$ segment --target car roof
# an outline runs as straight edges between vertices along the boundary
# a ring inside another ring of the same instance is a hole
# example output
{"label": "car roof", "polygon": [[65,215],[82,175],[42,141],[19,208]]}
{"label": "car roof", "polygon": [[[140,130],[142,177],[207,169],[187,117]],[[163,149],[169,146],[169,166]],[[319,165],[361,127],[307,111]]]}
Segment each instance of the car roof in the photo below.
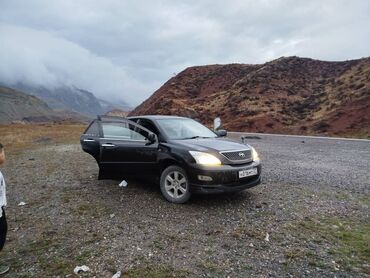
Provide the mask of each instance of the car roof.
{"label": "car roof", "polygon": [[98,121],[121,122],[120,121],[124,120],[139,119],[159,120],[162,119],[189,119],[189,118],[177,116],[167,115],[152,115],[134,116],[126,117],[116,116],[98,115],[97,118]]}
{"label": "car roof", "polygon": [[168,119],[187,119],[189,118],[179,116],[165,115],[143,115],[141,116],[136,116],[126,117],[129,119],[149,119],[153,120]]}

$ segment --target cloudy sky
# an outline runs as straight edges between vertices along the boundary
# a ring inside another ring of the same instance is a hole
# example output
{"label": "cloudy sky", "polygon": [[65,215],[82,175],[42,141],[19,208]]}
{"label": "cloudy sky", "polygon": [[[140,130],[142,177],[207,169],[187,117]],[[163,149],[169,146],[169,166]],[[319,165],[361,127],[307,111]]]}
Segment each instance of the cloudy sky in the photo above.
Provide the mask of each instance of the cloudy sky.
{"label": "cloudy sky", "polygon": [[220,63],[262,63],[283,56],[295,55],[325,60],[345,60],[370,56],[370,0],[313,0],[309,1],[291,0],[232,0],[224,1],[210,0],[168,1],[78,0],[0,0],[0,82],[14,83],[18,81],[52,87],[62,84],[73,85],[94,92],[97,96],[108,99],[123,99],[135,106],[149,96],[168,79],[188,66]]}

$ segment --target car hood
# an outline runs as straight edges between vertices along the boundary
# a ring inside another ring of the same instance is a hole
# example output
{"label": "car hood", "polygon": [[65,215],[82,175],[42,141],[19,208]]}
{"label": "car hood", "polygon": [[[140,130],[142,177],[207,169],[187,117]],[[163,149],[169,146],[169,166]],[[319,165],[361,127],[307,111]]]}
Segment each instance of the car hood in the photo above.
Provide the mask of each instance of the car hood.
{"label": "car hood", "polygon": [[184,146],[185,147],[190,149],[188,150],[203,151],[207,151],[212,150],[218,152],[225,151],[229,151],[236,150],[234,151],[250,149],[250,146],[245,144],[240,143],[229,139],[223,138],[199,138],[197,139],[174,140],[171,140],[171,143]]}

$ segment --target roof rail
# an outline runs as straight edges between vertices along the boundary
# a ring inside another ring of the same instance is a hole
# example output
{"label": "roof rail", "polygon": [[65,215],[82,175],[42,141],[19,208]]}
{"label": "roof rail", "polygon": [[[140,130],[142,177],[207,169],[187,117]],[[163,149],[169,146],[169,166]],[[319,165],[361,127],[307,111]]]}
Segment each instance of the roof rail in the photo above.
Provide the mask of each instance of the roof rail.
{"label": "roof rail", "polygon": [[99,121],[106,120],[119,120],[126,119],[126,117],[116,116],[99,115],[98,115],[97,118]]}

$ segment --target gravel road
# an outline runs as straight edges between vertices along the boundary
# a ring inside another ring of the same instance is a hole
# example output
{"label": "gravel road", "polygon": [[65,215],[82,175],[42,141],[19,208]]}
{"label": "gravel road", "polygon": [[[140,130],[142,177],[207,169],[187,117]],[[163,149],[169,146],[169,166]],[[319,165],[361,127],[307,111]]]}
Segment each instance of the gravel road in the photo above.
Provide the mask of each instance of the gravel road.
{"label": "gravel road", "polygon": [[[370,140],[339,140],[298,136],[289,136],[254,134],[244,134],[248,138],[257,137],[261,139],[250,139],[246,138],[246,141],[255,147],[261,155],[264,164],[265,182],[298,184],[302,186],[325,188],[331,190],[336,190],[340,188],[356,193],[370,195]],[[243,134],[239,134],[234,133],[229,136],[234,139],[239,139]]]}
{"label": "gravel road", "polygon": [[[257,148],[263,161],[263,184],[238,194],[227,195],[195,196],[186,205],[175,205],[164,201],[157,186],[131,180],[126,188],[118,187],[119,181],[97,181],[97,165],[90,156],[82,152],[79,145],[46,145],[16,154],[9,154],[6,166],[2,169],[8,185],[8,203],[7,214],[9,225],[8,241],[0,257],[0,262],[12,266],[8,277],[78,277],[72,272],[75,266],[87,265],[91,270],[80,277],[110,277],[120,269],[123,277],[333,277],[367,277],[370,272],[369,258],[370,210],[370,141],[335,140],[258,135],[259,139],[245,139]],[[234,138],[240,138],[240,134],[229,134]],[[21,202],[26,202],[25,206],[17,206]]]}

